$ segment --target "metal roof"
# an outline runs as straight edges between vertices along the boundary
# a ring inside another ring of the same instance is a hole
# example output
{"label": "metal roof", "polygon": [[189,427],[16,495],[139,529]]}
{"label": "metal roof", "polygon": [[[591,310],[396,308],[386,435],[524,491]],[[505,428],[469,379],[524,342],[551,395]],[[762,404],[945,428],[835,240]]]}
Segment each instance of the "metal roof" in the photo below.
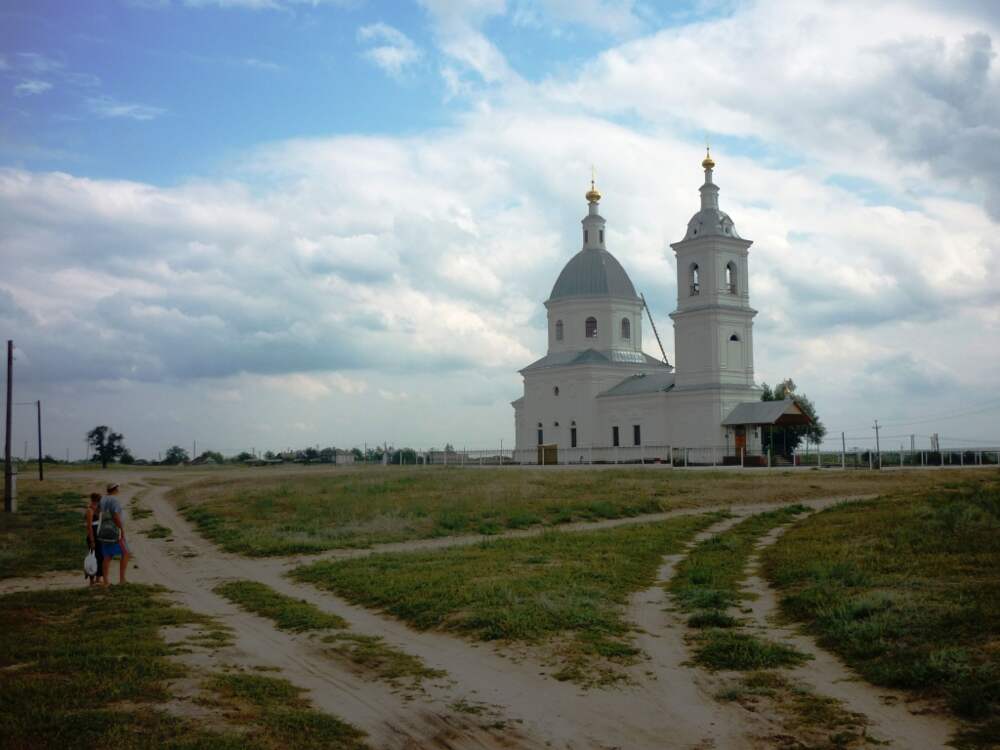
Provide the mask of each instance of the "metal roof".
{"label": "metal roof", "polygon": [[598,397],[628,396],[664,392],[674,387],[674,373],[667,371],[657,371],[659,372],[641,373],[631,376],[609,389],[599,394]]}
{"label": "metal roof", "polygon": [[787,399],[779,401],[763,401],[739,403],[722,422],[723,426],[744,425],[776,425],[808,424],[812,422],[794,400]]}
{"label": "metal roof", "polygon": [[607,250],[594,248],[585,248],[570,259],[560,274],[550,294],[549,301],[570,297],[585,296],[605,296],[638,300],[638,296],[630,279],[622,266]]}
{"label": "metal roof", "polygon": [[550,353],[522,369],[521,372],[543,368],[554,367],[584,365],[633,366],[640,365],[648,367],[665,368],[670,367],[659,360],[642,352],[628,352],[629,355],[635,354],[640,356],[621,357],[621,350],[610,350],[600,351],[593,349],[589,349],[581,351],[560,351]]}

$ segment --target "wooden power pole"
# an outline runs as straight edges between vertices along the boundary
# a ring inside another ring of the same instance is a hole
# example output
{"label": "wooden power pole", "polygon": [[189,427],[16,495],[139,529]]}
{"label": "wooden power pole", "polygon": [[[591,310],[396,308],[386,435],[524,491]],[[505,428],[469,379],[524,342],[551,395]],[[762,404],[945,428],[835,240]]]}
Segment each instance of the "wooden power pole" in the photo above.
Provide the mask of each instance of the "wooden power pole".
{"label": "wooden power pole", "polygon": [[4,493],[4,512],[13,512],[14,506],[12,466],[11,448],[12,428],[12,394],[13,358],[13,340],[7,340],[7,373],[6,396],[5,442]]}
{"label": "wooden power pole", "polygon": [[40,400],[36,400],[37,412],[37,421],[38,443],[38,467],[39,481],[44,481],[43,466],[42,439],[41,426],[41,404]]}

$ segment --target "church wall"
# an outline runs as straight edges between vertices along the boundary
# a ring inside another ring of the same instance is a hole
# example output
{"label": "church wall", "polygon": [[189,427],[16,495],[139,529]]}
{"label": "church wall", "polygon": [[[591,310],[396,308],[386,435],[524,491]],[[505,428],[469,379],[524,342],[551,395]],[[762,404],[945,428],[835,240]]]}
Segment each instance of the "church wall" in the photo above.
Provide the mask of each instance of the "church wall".
{"label": "church wall", "polygon": [[[620,367],[574,366],[547,369],[529,373],[525,376],[524,393],[524,404],[521,410],[522,415],[516,436],[518,448],[531,448],[537,445],[538,422],[542,423],[543,439],[546,444],[556,443],[564,449],[571,446],[571,429],[576,422],[578,446],[610,445],[610,432],[606,439],[601,431],[598,416],[598,394],[621,382],[624,378],[641,370]],[[559,387],[559,396],[553,391]]]}

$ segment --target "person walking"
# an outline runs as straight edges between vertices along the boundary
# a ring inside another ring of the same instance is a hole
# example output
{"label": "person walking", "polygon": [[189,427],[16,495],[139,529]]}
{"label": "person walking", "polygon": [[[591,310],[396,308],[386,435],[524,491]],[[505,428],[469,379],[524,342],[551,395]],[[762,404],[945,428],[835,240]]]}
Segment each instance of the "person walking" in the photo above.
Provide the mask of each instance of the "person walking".
{"label": "person walking", "polygon": [[102,545],[97,539],[97,535],[99,520],[99,507],[102,496],[95,492],[90,494],[90,501],[86,511],[86,528],[89,551],[94,552],[97,564],[96,573],[87,577],[91,586],[98,582],[104,574]]}
{"label": "person walking", "polygon": [[103,562],[103,586],[109,586],[109,572],[111,560],[116,556],[120,556],[119,584],[126,584],[126,573],[129,554],[123,522],[123,514],[122,507],[117,497],[119,487],[118,483],[107,484],[107,493],[101,500],[99,506],[99,522],[97,532],[97,540],[102,544]]}

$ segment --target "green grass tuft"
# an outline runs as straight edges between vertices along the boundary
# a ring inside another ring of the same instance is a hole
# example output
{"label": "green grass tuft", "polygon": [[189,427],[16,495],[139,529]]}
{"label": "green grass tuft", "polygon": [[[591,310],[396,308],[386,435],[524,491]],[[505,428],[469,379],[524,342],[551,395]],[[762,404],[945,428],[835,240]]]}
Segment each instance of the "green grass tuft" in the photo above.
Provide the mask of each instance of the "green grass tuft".
{"label": "green grass tuft", "polygon": [[330,645],[329,651],[346,659],[358,667],[391,684],[398,684],[405,679],[415,686],[425,679],[432,679],[447,676],[445,671],[428,668],[421,659],[389,646],[382,637],[349,633],[338,633],[325,636],[322,641]]}
{"label": "green grass tuft", "polygon": [[156,524],[144,534],[150,538],[157,539],[168,538],[172,536],[172,530],[159,524]]}
{"label": "green grass tuft", "polygon": [[270,619],[282,630],[297,632],[317,630],[347,628],[347,623],[343,618],[335,614],[324,612],[311,603],[281,594],[265,584],[246,580],[234,580],[215,586],[214,591],[228,599],[245,610]]}
{"label": "green grass tuft", "polygon": [[788,646],[768,641],[744,633],[721,629],[706,631],[697,639],[695,649],[695,662],[711,670],[724,670],[745,671],[797,666],[809,660],[808,656]]}

